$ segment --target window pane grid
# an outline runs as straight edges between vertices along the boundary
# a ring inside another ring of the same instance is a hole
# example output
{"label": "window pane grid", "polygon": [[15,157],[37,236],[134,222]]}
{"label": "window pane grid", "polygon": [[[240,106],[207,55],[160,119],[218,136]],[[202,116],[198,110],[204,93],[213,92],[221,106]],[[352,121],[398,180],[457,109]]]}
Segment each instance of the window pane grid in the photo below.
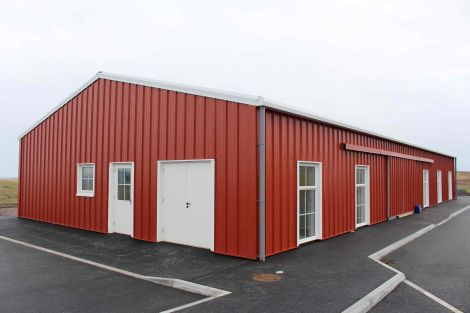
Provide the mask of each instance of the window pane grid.
{"label": "window pane grid", "polygon": [[90,164],[85,164],[83,165],[78,165],[78,168],[77,195],[89,196],[93,196],[94,188],[94,165]]}
{"label": "window pane grid", "polygon": [[117,192],[118,200],[129,201],[131,196],[131,173],[130,169],[126,168],[121,168],[123,169],[118,169],[118,177]]}
{"label": "window pane grid", "polygon": [[368,169],[365,167],[356,167],[356,185],[355,183],[356,191],[356,224],[358,225],[366,223],[367,199],[367,175]]}
{"label": "window pane grid", "polygon": [[317,191],[316,172],[317,170],[316,166],[300,165],[298,172],[298,211],[298,232],[299,240],[307,239],[315,236],[316,193]]}

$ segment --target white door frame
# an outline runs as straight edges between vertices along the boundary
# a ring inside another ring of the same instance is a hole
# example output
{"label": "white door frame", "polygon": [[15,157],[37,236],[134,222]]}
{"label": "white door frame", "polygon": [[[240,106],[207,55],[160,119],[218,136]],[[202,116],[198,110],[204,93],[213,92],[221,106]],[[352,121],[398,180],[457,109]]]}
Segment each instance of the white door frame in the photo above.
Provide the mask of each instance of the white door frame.
{"label": "white door frame", "polygon": [[134,175],[135,171],[134,168],[134,164],[133,160],[128,162],[109,162],[108,191],[108,233],[114,233],[114,214],[115,216],[114,200],[113,196],[115,191],[115,187],[114,185],[115,181],[114,177],[113,168],[114,165],[129,165],[131,168],[131,195],[132,217],[132,228],[131,237],[134,237],[134,194],[134,188],[135,180]]}
{"label": "white door frame", "polygon": [[437,170],[436,175],[437,193],[437,203],[439,204],[443,202],[442,188],[442,172],[441,170]]}
{"label": "white door frame", "polygon": [[[355,179],[354,183],[355,205],[355,224],[356,228],[359,228],[363,226],[370,225],[370,166],[368,165],[361,165],[357,164],[354,169],[355,173],[354,177]],[[365,178],[365,199],[366,203],[365,212],[365,220],[363,223],[357,224],[357,170],[358,166],[360,168],[364,168],[366,169]]]}
{"label": "white door frame", "polygon": [[452,171],[448,171],[448,200],[452,200],[453,198],[453,176]]}
{"label": "white door frame", "polygon": [[[322,231],[322,221],[323,223],[322,214],[322,162],[302,161],[297,161],[297,181],[296,189],[297,205],[296,231],[297,241],[297,246],[304,243],[316,240],[322,239],[323,232]],[[316,193],[315,200],[315,235],[308,238],[300,239],[299,234],[300,215],[299,200],[299,187],[300,179],[299,170],[302,165],[310,166],[314,166],[315,168]]]}
{"label": "white door frame", "polygon": [[212,234],[211,239],[211,245],[210,250],[214,252],[215,232],[215,159],[189,159],[187,160],[163,160],[157,161],[157,222],[156,228],[157,236],[157,241],[164,241],[164,234],[162,231],[164,223],[164,216],[162,208],[162,186],[161,173],[164,164],[172,163],[195,162],[202,162],[210,164],[213,188],[211,188],[212,207],[210,219],[212,220],[211,227],[212,229],[210,230]]}
{"label": "white door frame", "polygon": [[[429,184],[430,180],[429,177],[429,173],[430,171],[426,169],[424,169],[423,172],[423,208],[429,207],[429,200],[430,202],[429,195],[430,197],[429,188],[430,187]],[[425,189],[424,181],[425,173],[427,176],[426,188]],[[426,202],[425,203],[425,198],[428,201]]]}

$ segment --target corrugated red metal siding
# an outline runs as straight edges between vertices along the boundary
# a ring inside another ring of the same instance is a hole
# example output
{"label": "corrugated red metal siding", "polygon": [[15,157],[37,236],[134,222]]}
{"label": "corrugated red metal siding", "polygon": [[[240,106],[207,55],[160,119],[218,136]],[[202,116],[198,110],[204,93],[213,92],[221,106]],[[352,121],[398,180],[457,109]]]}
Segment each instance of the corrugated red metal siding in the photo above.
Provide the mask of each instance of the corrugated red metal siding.
{"label": "corrugated red metal siding", "polygon": [[[26,218],[101,232],[107,232],[108,195],[108,171],[110,162],[135,161],[134,238],[156,242],[156,221],[157,161],[179,159],[215,159],[216,168],[215,229],[215,252],[249,258],[256,258],[258,245],[257,224],[257,136],[256,107],[248,105],[131,84],[99,79],[21,139],[19,216]],[[96,163],[95,198],[76,197],[76,167],[78,163]]]}
{"label": "corrugated red metal siding", "polygon": [[422,184],[422,172],[425,168],[430,170],[430,205],[437,205],[437,193],[436,170],[442,170],[442,192],[444,201],[448,200],[447,171],[454,171],[454,159],[370,136],[278,112],[268,110],[266,114],[266,255],[270,255],[297,247],[297,161],[311,161],[322,162],[322,179],[323,191],[322,196],[323,238],[329,238],[355,229],[355,165],[370,165],[370,198],[371,224],[387,220],[387,162],[385,156],[342,150],[342,142],[434,159],[432,164],[390,157],[391,217],[411,211],[416,204],[422,204],[423,195]]}

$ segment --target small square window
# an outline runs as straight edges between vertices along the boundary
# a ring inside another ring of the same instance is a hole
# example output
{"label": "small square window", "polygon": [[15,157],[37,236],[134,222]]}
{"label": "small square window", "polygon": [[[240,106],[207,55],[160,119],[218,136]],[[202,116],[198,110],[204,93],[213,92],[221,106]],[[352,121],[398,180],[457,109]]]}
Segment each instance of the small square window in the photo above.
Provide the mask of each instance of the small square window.
{"label": "small square window", "polygon": [[77,183],[77,196],[94,197],[94,188],[95,164],[78,164]]}

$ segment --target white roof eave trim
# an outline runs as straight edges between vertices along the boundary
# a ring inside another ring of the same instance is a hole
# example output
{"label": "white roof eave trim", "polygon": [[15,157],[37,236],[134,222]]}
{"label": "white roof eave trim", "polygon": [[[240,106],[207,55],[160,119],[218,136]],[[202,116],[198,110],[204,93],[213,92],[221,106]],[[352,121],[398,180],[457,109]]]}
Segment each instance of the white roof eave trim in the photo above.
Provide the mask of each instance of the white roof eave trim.
{"label": "white roof eave trim", "polygon": [[242,103],[257,106],[260,101],[260,97],[246,94],[232,92],[228,92],[220,90],[200,87],[163,81],[146,79],[133,76],[123,75],[104,72],[99,72],[71,94],[24,132],[20,135],[18,139],[22,138],[66,104],[85,89],[99,79],[104,79],[121,82],[157,88],[190,94],[202,96],[229,101],[238,103]]}
{"label": "white roof eave trim", "polygon": [[79,94],[85,89],[96,81],[99,77],[98,78],[99,73],[98,73],[77,89],[69,96],[62,101],[56,106],[51,110],[48,112],[40,119],[29,128],[21,134],[18,138],[20,140],[31,131],[43,122],[62,107]]}
{"label": "white roof eave trim", "polygon": [[116,74],[104,72],[99,72],[90,79],[66,98],[39,120],[19,136],[19,140],[44,121],[97,80],[102,79],[135,84],[190,94],[208,97],[218,99],[257,106],[264,106],[271,109],[324,123],[376,137],[402,144],[445,156],[455,158],[455,157],[412,144],[407,142],[396,139],[339,122],[317,115],[309,113],[303,111],[273,100],[266,99],[260,96],[231,92],[183,84],[148,79],[132,76]]}
{"label": "white roof eave trim", "polygon": [[304,111],[297,109],[291,107],[280,102],[264,98],[264,105],[267,107],[277,111],[283,112],[301,117],[317,121],[334,126],[361,133],[369,135],[397,143],[405,145],[419,149],[429,152],[453,158],[456,157],[449,155],[420,146],[404,141],[400,140],[377,133],[363,129],[330,119],[319,115],[308,113]]}

